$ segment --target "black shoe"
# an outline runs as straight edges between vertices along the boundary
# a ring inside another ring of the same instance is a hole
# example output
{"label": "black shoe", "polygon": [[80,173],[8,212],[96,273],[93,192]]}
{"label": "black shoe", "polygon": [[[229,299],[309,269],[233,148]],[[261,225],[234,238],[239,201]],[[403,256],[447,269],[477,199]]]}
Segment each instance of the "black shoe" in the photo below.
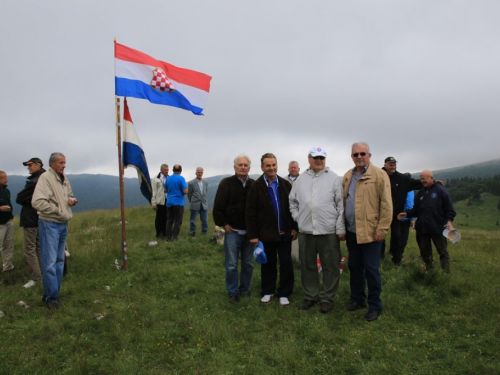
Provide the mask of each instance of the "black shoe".
{"label": "black shoe", "polygon": [[307,310],[314,306],[317,302],[318,301],[309,300],[305,299],[302,304],[298,307],[301,310]]}
{"label": "black shoe", "polygon": [[47,304],[47,306],[49,310],[51,309],[58,310],[59,308],[59,302],[57,301],[48,301]]}
{"label": "black shoe", "polygon": [[378,319],[378,317],[381,313],[381,311],[369,310],[365,315],[364,317],[366,321],[371,322]]}
{"label": "black shoe", "polygon": [[347,311],[354,311],[366,308],[366,303],[362,302],[363,303],[357,302],[351,302],[346,308]]}
{"label": "black shoe", "polygon": [[320,312],[324,314],[325,314],[331,311],[332,309],[332,305],[330,303],[326,302],[322,302],[320,306]]}
{"label": "black shoe", "polygon": [[232,303],[238,303],[239,301],[239,296],[237,295],[233,295],[229,296],[229,301]]}
{"label": "black shoe", "polygon": [[250,291],[245,291],[247,292],[241,292],[238,294],[242,297],[250,297],[251,294]]}

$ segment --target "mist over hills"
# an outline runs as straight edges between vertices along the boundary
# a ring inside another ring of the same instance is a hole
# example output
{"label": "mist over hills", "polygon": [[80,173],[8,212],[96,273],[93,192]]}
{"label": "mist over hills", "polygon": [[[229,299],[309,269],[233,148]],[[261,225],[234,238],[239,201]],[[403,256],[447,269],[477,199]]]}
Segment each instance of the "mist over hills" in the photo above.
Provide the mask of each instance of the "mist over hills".
{"label": "mist over hills", "polygon": [[[85,174],[79,174],[77,175],[68,175],[73,190],[75,195],[79,200],[79,204],[73,208],[73,212],[79,212],[102,209],[106,210],[111,209],[116,209],[120,207],[119,181],[118,176]],[[433,171],[435,178],[445,181],[452,178],[471,177],[479,177],[483,178],[490,177],[500,173],[500,158],[490,161],[458,167]],[[140,194],[138,178],[124,178],[125,202],[125,207],[142,206],[150,205],[146,199]],[[14,202],[18,192],[22,190],[25,184],[27,176],[9,175],[8,178],[9,182],[8,187],[11,192],[12,201],[14,208],[14,215],[20,215],[21,207]],[[204,178],[208,183],[208,200],[210,209],[212,208],[218,185],[221,180],[230,175],[220,175]],[[255,179],[261,174],[252,174],[251,177]],[[412,174],[414,178],[418,178],[419,172]],[[186,198],[186,207],[190,206],[189,205]]]}

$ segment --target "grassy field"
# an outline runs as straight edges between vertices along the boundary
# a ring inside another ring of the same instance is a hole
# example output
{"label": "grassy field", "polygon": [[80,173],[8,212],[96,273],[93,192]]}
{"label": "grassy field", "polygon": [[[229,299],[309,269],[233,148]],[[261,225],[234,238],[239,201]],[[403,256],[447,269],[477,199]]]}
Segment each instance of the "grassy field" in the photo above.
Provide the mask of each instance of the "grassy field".
{"label": "grassy field", "polygon": [[[154,212],[148,207],[127,209],[127,228],[129,271],[117,271],[114,265],[115,258],[121,262],[121,236],[119,211],[99,211],[76,214],[70,225],[70,248],[69,273],[64,279],[61,293],[64,300],[59,311],[48,310],[41,301],[41,284],[27,290],[21,287],[29,278],[29,272],[22,255],[22,230],[16,226],[15,272],[2,275],[0,306],[5,315],[0,321],[0,374],[422,374],[500,374],[500,266],[499,257],[500,230],[475,228],[471,210],[467,226],[457,226],[463,235],[460,242],[449,246],[451,257],[451,276],[443,275],[439,269],[424,273],[412,231],[402,268],[395,268],[387,258],[382,266],[384,314],[376,321],[368,324],[363,318],[365,311],[347,312],[343,309],[349,300],[349,274],[346,266],[332,313],[324,315],[314,308],[307,312],[296,309],[302,298],[299,267],[295,266],[296,286],[289,308],[281,308],[275,299],[265,306],[259,302],[260,268],[255,268],[250,297],[242,299],[238,305],[229,303],[225,292],[223,250],[205,237],[188,238],[186,214],[179,242],[149,246],[148,242],[154,240]],[[496,206],[486,215],[499,215]],[[30,308],[17,305],[23,300]]]}

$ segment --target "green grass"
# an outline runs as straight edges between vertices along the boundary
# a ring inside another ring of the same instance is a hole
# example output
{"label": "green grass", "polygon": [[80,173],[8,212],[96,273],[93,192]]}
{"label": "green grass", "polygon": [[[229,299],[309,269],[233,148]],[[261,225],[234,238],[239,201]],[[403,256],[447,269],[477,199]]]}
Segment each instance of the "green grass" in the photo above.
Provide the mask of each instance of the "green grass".
{"label": "green grass", "polygon": [[[154,239],[154,211],[147,207],[127,209],[127,238],[129,271],[117,271],[113,265],[116,258],[121,262],[121,235],[119,211],[99,211],[77,214],[71,222],[69,273],[64,279],[61,293],[64,301],[60,311],[49,311],[41,301],[41,284],[27,290],[21,287],[29,278],[29,272],[22,255],[22,230],[16,226],[15,272],[2,275],[0,308],[6,315],[0,319],[0,374],[344,374],[500,374],[500,267],[499,256],[500,230],[485,230],[474,228],[472,218],[467,226],[459,226],[463,239],[457,244],[449,244],[452,275],[444,276],[439,269],[424,273],[412,231],[402,268],[395,268],[387,258],[382,266],[384,314],[376,321],[370,324],[363,320],[364,311],[349,313],[343,310],[349,299],[349,274],[346,266],[332,313],[323,316],[316,308],[301,312],[296,308],[302,299],[299,267],[295,267],[296,285],[290,308],[281,308],[275,299],[266,306],[259,302],[260,268],[255,268],[250,297],[242,299],[239,304],[230,304],[225,294],[223,247],[211,243],[207,237],[187,238],[188,221],[186,213],[179,242],[147,246]],[[29,304],[29,309],[16,305],[21,300]],[[105,316],[98,321],[96,313]]]}

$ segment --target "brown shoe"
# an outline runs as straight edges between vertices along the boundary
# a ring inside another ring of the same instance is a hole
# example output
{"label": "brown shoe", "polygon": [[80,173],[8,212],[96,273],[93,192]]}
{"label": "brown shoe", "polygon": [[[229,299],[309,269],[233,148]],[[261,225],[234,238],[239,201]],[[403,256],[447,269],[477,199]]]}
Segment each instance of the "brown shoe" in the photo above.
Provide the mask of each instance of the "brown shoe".
{"label": "brown shoe", "polygon": [[322,302],[320,306],[320,312],[324,314],[325,314],[331,311],[332,309],[332,305],[330,303],[326,302]]}
{"label": "brown shoe", "polygon": [[307,310],[314,306],[317,302],[318,301],[309,300],[305,299],[301,305],[299,307],[300,310]]}

